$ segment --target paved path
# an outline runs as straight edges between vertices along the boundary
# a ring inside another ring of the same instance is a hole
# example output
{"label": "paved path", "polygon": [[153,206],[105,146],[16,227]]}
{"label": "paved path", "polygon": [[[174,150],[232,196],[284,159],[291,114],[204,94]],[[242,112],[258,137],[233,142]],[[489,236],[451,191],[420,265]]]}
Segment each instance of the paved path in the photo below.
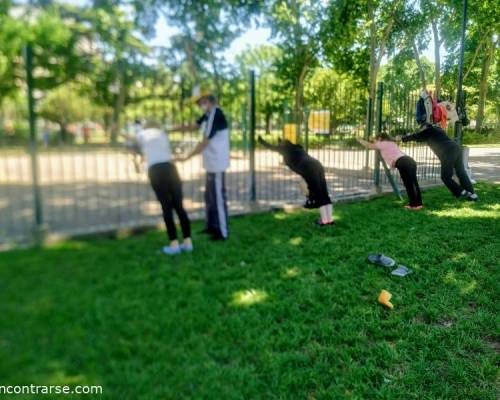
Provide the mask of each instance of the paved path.
{"label": "paved path", "polygon": [[478,181],[487,181],[500,184],[500,147],[471,147],[469,155],[469,164],[471,168],[473,178]]}

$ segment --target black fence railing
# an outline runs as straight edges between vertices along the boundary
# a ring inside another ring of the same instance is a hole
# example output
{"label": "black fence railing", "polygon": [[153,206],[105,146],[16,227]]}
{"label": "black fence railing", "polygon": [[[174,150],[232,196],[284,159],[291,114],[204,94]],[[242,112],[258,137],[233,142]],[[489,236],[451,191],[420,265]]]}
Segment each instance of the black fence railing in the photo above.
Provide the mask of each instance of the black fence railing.
{"label": "black fence railing", "polygon": [[[137,170],[130,154],[121,142],[110,144],[111,137],[103,125],[90,120],[67,127],[66,142],[54,126],[39,118],[37,125],[37,147],[33,156],[37,167],[38,185],[34,187],[29,141],[25,138],[13,146],[0,146],[0,245],[31,241],[40,231],[56,234],[75,234],[160,223],[160,211],[142,169]],[[276,101],[268,91],[273,89],[257,76],[249,85],[241,85],[241,94],[235,102],[233,96],[222,97],[222,107],[230,120],[231,130],[231,165],[227,173],[228,200],[231,213],[245,212],[253,201],[265,206],[304,202],[304,196],[299,188],[300,178],[286,168],[279,155],[252,144],[259,134],[271,142],[283,137],[300,143],[324,165],[330,190],[334,198],[366,195],[390,183],[380,168],[374,153],[363,149],[356,143],[356,138],[367,135],[366,113],[367,95],[365,89],[338,85],[334,96],[326,101],[306,101],[298,121],[290,116],[295,113],[283,101],[280,108],[270,101]],[[200,139],[200,131],[187,129],[200,113],[188,97],[174,102],[159,93],[157,98],[149,96],[145,103],[131,102],[125,107],[120,122],[120,133],[125,136],[134,134],[134,119],[154,118],[160,121],[168,132],[175,154],[187,153]],[[416,98],[413,93],[404,93],[386,88],[380,95],[377,112],[381,117],[378,128],[397,134],[414,129],[413,117]],[[203,194],[205,178],[200,159],[178,164],[183,181],[185,205],[192,215],[202,215],[204,208]],[[425,146],[405,146],[404,150],[417,160],[422,184],[438,182],[438,166],[435,158]],[[42,221],[37,228],[35,222],[34,189],[40,192]],[[11,126],[4,115],[3,126]]]}

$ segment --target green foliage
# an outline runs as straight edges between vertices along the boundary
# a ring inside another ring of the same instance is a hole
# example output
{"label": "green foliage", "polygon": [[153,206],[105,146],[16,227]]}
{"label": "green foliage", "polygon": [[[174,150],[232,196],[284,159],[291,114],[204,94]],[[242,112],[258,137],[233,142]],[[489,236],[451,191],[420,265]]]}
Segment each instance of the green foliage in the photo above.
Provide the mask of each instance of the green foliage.
{"label": "green foliage", "polygon": [[500,144],[500,127],[496,127],[483,129],[482,133],[477,133],[476,131],[469,129],[465,129],[463,135],[463,143],[467,145],[492,144]]}
{"label": "green foliage", "polygon": [[71,123],[80,122],[93,117],[93,108],[89,99],[81,96],[78,92],[75,87],[69,86],[61,86],[50,92],[41,102],[39,109],[39,113],[43,118],[61,125],[62,129]]}
{"label": "green foliage", "polygon": [[[77,92],[100,107],[104,125],[116,136],[119,126],[134,115],[153,113],[165,120],[167,111],[180,121],[191,119],[189,100],[194,85],[200,85],[219,93],[223,105],[237,119],[243,118],[248,92],[247,81],[249,68],[257,71],[258,110],[270,130],[271,123],[286,107],[293,107],[296,120],[300,122],[304,107],[334,107],[340,100],[336,87],[364,87],[373,94],[376,79],[383,79],[390,90],[405,93],[420,88],[424,79],[431,90],[438,66],[419,56],[430,43],[433,24],[447,53],[442,59],[440,75],[444,94],[455,93],[456,85],[462,2],[457,0],[426,0],[409,2],[386,0],[333,0],[329,1],[287,0],[258,1],[254,0],[201,1],[148,0],[144,1],[96,0],[79,7],[66,2],[36,1],[30,8],[14,6],[12,1],[0,0],[0,104],[11,101],[25,86],[22,52],[28,41],[34,45],[36,87],[46,96],[60,85],[72,84]],[[487,126],[500,119],[500,51],[498,40],[500,6],[497,0],[470,0],[465,59],[465,86],[469,118],[484,119]],[[250,27],[264,24],[271,29],[274,45],[244,51],[231,66],[223,54],[238,36]],[[148,44],[160,15],[175,32],[166,48],[152,48]]]}
{"label": "green foliage", "polygon": [[[195,235],[195,252],[168,259],[157,251],[166,242],[165,232],[154,232],[119,240],[73,240],[39,249],[0,253],[0,359],[0,375],[8,384],[103,385],[103,399],[345,399],[438,399],[497,400],[498,320],[498,245],[494,239],[499,227],[499,185],[477,185],[482,201],[474,204],[457,202],[445,188],[424,192],[425,209],[418,213],[406,211],[393,197],[336,206],[337,228],[321,230],[312,224],[317,212],[271,213],[232,219],[232,236],[227,243],[214,243]],[[367,254],[381,252],[391,256],[415,272],[406,278],[392,277],[388,270],[366,263]],[[381,288],[393,293],[394,310],[386,310],[376,302]]]}
{"label": "green foliage", "polygon": [[[386,86],[392,90],[399,90],[405,94],[411,91],[416,91],[420,86],[420,82],[418,68],[413,58],[403,54],[399,53],[388,63],[382,67],[379,76]],[[426,59],[422,57],[421,62],[426,76],[432,77],[434,65]]]}
{"label": "green foliage", "polygon": [[[276,65],[282,56],[282,50],[275,46],[264,45],[254,49],[249,49],[245,51],[240,55],[236,57],[237,71],[243,82],[242,88],[246,89],[245,85],[248,78],[249,71],[253,69],[256,73],[256,91],[258,108],[257,109],[259,115],[263,118],[266,128],[266,133],[270,132],[273,115],[280,114],[280,119],[286,107],[293,103],[293,92],[286,82],[281,78]],[[243,98],[246,99],[243,93]]]}

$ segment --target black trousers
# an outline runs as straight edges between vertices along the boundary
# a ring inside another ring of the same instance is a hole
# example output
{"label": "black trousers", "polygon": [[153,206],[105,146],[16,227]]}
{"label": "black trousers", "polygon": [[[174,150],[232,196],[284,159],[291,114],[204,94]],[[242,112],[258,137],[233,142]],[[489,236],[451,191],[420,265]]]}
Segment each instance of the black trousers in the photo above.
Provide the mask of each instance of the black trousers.
{"label": "black trousers", "polygon": [[318,160],[308,157],[303,160],[297,165],[290,169],[299,174],[305,181],[308,187],[310,203],[309,208],[318,208],[332,203],[329,196],[327,183],[326,181],[324,168]]}
{"label": "black trousers", "polygon": [[[455,197],[459,197],[464,190],[474,194],[474,189],[465,168],[463,159],[462,150],[459,145],[454,143],[454,144],[441,154],[440,160],[441,162],[441,178],[444,184],[445,184]],[[460,184],[457,183],[452,177],[455,172]]]}
{"label": "black trousers", "polygon": [[174,220],[173,211],[175,211],[179,219],[184,238],[188,238],[191,236],[190,221],[187,214],[182,205],[183,198],[182,189],[182,184],[177,170],[174,164],[167,162],[152,165],[148,171],[150,181],[157,198],[161,205],[165,224],[167,229],[168,236],[171,241],[177,239],[177,233]]}
{"label": "black trousers", "polygon": [[212,233],[226,239],[229,233],[228,228],[228,213],[226,193],[225,176],[224,172],[211,173],[207,171],[206,178],[205,198],[206,212],[206,229]]}
{"label": "black trousers", "polygon": [[422,205],[421,191],[420,190],[417,177],[417,165],[413,158],[406,155],[401,157],[396,161],[395,166],[398,170],[402,179],[404,185],[409,199],[409,205],[413,207]]}

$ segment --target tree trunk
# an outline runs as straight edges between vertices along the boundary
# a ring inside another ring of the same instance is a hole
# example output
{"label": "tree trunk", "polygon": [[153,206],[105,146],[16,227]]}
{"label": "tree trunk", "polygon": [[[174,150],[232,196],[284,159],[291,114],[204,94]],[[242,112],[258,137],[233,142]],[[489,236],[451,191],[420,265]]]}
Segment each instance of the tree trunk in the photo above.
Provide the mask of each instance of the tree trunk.
{"label": "tree trunk", "polygon": [[483,59],[481,71],[481,75],[479,95],[478,110],[476,120],[476,125],[475,129],[477,133],[481,132],[484,119],[485,105],[487,96],[488,86],[488,78],[491,61],[494,52],[495,44],[492,37],[488,44],[487,50]]}
{"label": "tree trunk", "polygon": [[64,122],[59,122],[60,132],[60,142],[63,144],[67,144],[68,142],[68,137],[67,124]]}
{"label": "tree trunk", "polygon": [[268,135],[271,133],[271,121],[272,113],[270,112],[266,112],[265,117],[265,134]]}
{"label": "tree trunk", "polygon": [[295,108],[294,112],[295,116],[295,121],[297,125],[297,136],[300,137],[301,126],[303,118],[303,106],[304,98],[303,94],[304,90],[304,83],[308,68],[308,65],[303,65],[301,72],[297,79],[296,89],[295,104]]}
{"label": "tree trunk", "polygon": [[124,83],[122,78],[122,74],[120,74],[119,85],[120,86],[119,91],[115,96],[115,100],[113,106],[113,115],[111,131],[111,143],[116,143],[120,130],[120,117],[124,106],[126,93]]}
{"label": "tree trunk", "polygon": [[415,58],[416,63],[418,68],[420,81],[421,81],[422,89],[426,91],[427,85],[425,74],[422,63],[421,63],[419,51],[416,44],[414,39],[411,39],[412,43],[412,46]]}
{"label": "tree trunk", "polygon": [[440,57],[440,53],[441,37],[440,39],[437,23],[434,18],[432,21],[432,27],[434,42],[434,46],[435,68],[435,78],[434,76],[435,84],[435,97],[440,99],[441,93],[441,74],[440,70],[441,68]]}
{"label": "tree trunk", "polygon": [[218,68],[217,63],[217,58],[214,53],[212,48],[210,46],[209,49],[213,73],[216,90],[217,92],[216,94],[220,100],[221,96],[222,98],[222,90],[221,79]]}
{"label": "tree trunk", "polygon": [[371,128],[373,127],[374,117],[374,109],[376,90],[376,77],[377,73],[376,68],[376,28],[374,14],[374,6],[372,0],[367,0],[368,14],[370,21],[370,49],[369,72],[369,100],[368,104],[367,127],[367,131],[365,136],[368,138],[371,134]]}
{"label": "tree trunk", "polygon": [[[375,18],[375,13],[373,0],[367,0],[367,11],[370,22],[370,55],[369,78],[369,99],[368,106],[367,127],[366,138],[371,134],[370,130],[373,126],[374,120],[374,112],[376,92],[377,77],[381,62],[385,54],[386,43],[393,29],[395,19],[393,16],[388,20],[382,36],[377,45],[377,30]],[[396,8],[400,5],[400,1],[394,1],[392,6],[391,15],[394,15]]]}

